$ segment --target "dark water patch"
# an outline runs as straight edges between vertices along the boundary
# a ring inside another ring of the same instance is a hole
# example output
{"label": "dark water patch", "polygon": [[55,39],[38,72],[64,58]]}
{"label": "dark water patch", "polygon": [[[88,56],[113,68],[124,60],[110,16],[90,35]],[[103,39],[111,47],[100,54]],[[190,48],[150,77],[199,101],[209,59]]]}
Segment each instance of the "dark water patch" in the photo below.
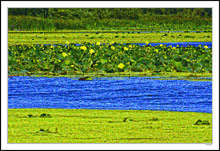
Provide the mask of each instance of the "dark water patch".
{"label": "dark water patch", "polygon": [[[144,77],[129,77],[99,78],[95,78],[91,81],[81,81],[68,78],[51,78],[41,77],[37,78],[29,77],[13,77],[8,79],[8,108],[52,108],[75,109],[96,109],[119,110],[161,110],[172,111],[195,112],[201,112],[212,113],[212,81],[199,81],[177,80],[153,80],[152,78]],[[157,77],[152,77],[156,79]]]}

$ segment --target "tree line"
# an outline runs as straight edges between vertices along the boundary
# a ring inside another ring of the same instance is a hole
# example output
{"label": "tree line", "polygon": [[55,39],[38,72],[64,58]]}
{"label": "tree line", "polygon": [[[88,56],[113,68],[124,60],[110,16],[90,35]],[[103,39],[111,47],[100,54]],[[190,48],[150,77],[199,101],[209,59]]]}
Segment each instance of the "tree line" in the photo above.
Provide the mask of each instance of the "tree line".
{"label": "tree line", "polygon": [[48,18],[62,18],[71,19],[76,18],[80,19],[84,18],[101,19],[109,19],[113,18],[118,19],[138,19],[143,18],[149,16],[170,15],[184,17],[212,17],[212,9],[210,8],[8,8],[8,15],[11,16],[30,16]]}

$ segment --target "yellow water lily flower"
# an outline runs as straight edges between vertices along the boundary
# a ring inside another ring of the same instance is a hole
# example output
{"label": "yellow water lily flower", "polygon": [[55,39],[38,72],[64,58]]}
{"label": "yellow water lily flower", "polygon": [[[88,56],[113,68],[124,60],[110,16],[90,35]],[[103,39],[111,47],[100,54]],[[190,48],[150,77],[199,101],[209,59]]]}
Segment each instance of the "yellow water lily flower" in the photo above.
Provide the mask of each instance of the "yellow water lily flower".
{"label": "yellow water lily flower", "polygon": [[162,45],[164,44],[160,44],[160,47],[164,46]]}
{"label": "yellow water lily flower", "polygon": [[122,48],[126,51],[129,49],[126,47]]}
{"label": "yellow water lily flower", "polygon": [[113,46],[110,47],[112,48],[110,49],[115,50],[115,47]]}
{"label": "yellow water lily flower", "polygon": [[101,43],[100,42],[96,42],[96,45],[101,45]]}
{"label": "yellow water lily flower", "polygon": [[95,53],[96,52],[92,49],[90,49],[89,52],[91,54]]}
{"label": "yellow water lily flower", "polygon": [[149,43],[148,41],[145,42],[147,46]]}
{"label": "yellow water lily flower", "polygon": [[122,63],[120,63],[118,66],[118,68],[122,69],[126,66]]}
{"label": "yellow water lily flower", "polygon": [[71,67],[74,67],[74,65],[71,65]]}
{"label": "yellow water lily flower", "polygon": [[66,44],[69,45],[71,43],[68,41],[66,41]]}
{"label": "yellow water lily flower", "polygon": [[80,49],[85,51],[86,49],[87,51],[87,47],[85,46],[81,46]]}
{"label": "yellow water lily flower", "polygon": [[208,49],[208,46],[206,45],[203,47],[206,49]]}
{"label": "yellow water lily flower", "polygon": [[69,56],[67,54],[63,52],[62,55],[64,57]]}
{"label": "yellow water lily flower", "polygon": [[175,47],[171,48],[174,50],[177,48]]}
{"label": "yellow water lily flower", "polygon": [[156,49],[155,50],[158,54],[158,49]]}
{"label": "yellow water lily flower", "polygon": [[115,43],[113,40],[110,44],[111,45]]}

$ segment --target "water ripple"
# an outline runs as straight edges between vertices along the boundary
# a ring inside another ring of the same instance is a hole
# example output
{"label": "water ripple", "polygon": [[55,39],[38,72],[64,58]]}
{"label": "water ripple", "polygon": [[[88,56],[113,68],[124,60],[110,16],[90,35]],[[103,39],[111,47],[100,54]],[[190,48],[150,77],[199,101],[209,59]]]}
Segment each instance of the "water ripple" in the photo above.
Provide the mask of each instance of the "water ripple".
{"label": "water ripple", "polygon": [[13,77],[8,79],[8,108],[54,108],[77,109],[105,109],[128,110],[163,110],[172,111],[195,112],[201,112],[212,113],[212,81],[198,81],[176,80],[154,80],[154,78],[141,77],[119,78],[116,77],[112,78],[95,78],[95,80],[89,81],[80,81],[69,78],[49,78],[41,77],[37,78],[29,77]]}

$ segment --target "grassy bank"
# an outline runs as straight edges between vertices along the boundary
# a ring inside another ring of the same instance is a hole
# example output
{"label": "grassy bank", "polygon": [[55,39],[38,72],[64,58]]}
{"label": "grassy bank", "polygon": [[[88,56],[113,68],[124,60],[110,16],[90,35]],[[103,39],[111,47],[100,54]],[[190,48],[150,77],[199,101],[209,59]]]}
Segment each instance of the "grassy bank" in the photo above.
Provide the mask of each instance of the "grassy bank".
{"label": "grassy bank", "polygon": [[[143,110],[88,110],[66,109],[8,109],[8,143],[212,143],[212,114],[206,113],[184,112],[151,111]],[[199,123],[198,120],[204,121],[208,121],[208,123]],[[195,125],[196,121],[198,125]]]}
{"label": "grassy bank", "polygon": [[[94,79],[95,78],[115,77],[154,77],[158,77],[158,79],[160,79],[167,80],[165,79],[172,80],[192,80],[205,81],[209,81],[213,79],[202,79],[205,77],[210,78],[212,77],[212,73],[200,73],[182,72],[158,72],[160,73],[152,72],[125,72],[107,73],[103,72],[101,73],[95,74],[97,73],[87,73],[85,74],[81,72],[73,74],[74,75],[67,75],[53,74],[49,74],[45,72],[40,72],[39,74],[27,75],[29,74],[19,75],[21,76],[40,77],[47,77],[51,78],[58,77],[66,77],[78,80],[81,77],[90,77]],[[16,75],[9,75],[9,78],[14,76]]]}
{"label": "grassy bank", "polygon": [[[89,18],[85,18],[89,16],[87,15],[81,18],[77,18],[70,15],[69,17],[61,16],[54,18],[48,18],[28,16],[15,16],[9,15],[8,20],[8,29],[11,31],[21,30],[26,31],[36,31],[40,30],[45,31],[68,30],[138,30],[140,29],[152,31],[161,31],[165,30],[174,31],[181,31],[179,30],[190,31],[194,30],[203,31],[212,31],[212,17],[186,17],[174,15],[154,15],[142,16],[139,18],[135,17],[130,19],[126,18],[130,13],[124,15],[124,17],[120,18],[113,18],[109,16],[108,18],[102,18],[90,16]],[[115,14],[119,15],[122,13],[117,13]]]}
{"label": "grassy bank", "polygon": [[[8,43],[9,45],[24,44],[64,44],[68,41],[71,43],[82,43],[87,42],[94,43],[98,41],[102,43],[109,43],[113,41],[120,43],[142,43],[146,41],[149,41],[150,43],[165,42],[211,42],[212,40],[212,34],[211,32],[193,33],[143,33],[64,33],[66,32],[60,33],[55,33],[51,32],[47,33],[39,32],[34,33],[26,32],[19,32],[15,33],[13,32],[9,32],[8,35]],[[87,31],[90,32],[92,31]]]}

